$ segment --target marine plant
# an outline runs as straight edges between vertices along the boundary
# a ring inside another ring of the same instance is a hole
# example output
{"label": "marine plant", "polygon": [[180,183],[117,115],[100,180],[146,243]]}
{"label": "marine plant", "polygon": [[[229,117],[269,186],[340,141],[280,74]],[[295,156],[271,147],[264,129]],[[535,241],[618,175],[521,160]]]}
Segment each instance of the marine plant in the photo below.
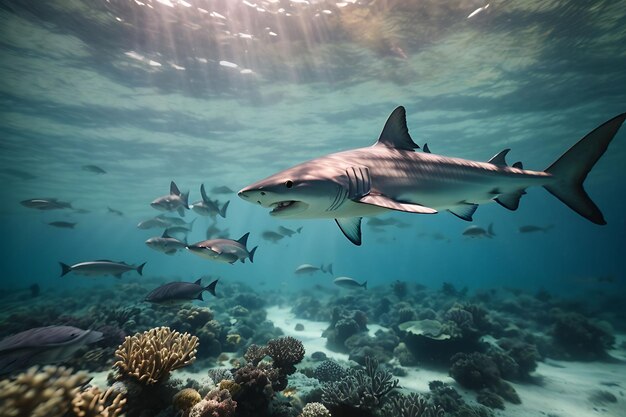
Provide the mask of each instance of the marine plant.
{"label": "marine plant", "polygon": [[35,366],[20,374],[14,379],[4,379],[0,381],[0,416],[23,417],[62,417],[69,412],[74,398],[89,380],[87,374],[83,372],[73,373],[72,370],[64,367],[46,366],[41,369]]}
{"label": "marine plant", "polygon": [[126,403],[126,399],[122,393],[116,392],[112,387],[103,392],[98,387],[94,386],[76,394],[72,400],[72,411],[76,417],[121,417],[123,409]]}
{"label": "marine plant", "polygon": [[172,371],[188,365],[194,362],[198,344],[198,338],[187,333],[182,334],[167,327],[157,327],[145,332],[126,337],[124,343],[118,347],[115,354],[119,359],[113,366],[118,369],[122,376],[131,377],[145,384],[150,385],[165,381]]}

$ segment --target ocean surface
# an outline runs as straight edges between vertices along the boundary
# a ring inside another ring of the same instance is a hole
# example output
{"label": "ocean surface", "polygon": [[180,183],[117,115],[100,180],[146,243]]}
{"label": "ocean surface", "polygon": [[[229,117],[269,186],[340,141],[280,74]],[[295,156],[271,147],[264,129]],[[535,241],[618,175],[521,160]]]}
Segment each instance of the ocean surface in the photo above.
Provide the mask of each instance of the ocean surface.
{"label": "ocean surface", "polygon": [[[594,319],[605,313],[616,335],[625,333],[623,302],[626,292],[626,130],[623,126],[585,181],[585,188],[608,223],[601,227],[585,220],[541,187],[530,187],[515,212],[494,204],[480,205],[470,224],[446,212],[430,215],[390,212],[379,217],[392,223],[375,228],[363,219],[363,246],[351,245],[332,219],[284,220],[269,216],[269,210],[243,201],[236,192],[256,181],[304,161],[335,152],[373,145],[393,109],[404,105],[409,132],[417,145],[427,144],[434,154],[483,161],[509,147],[508,162],[522,161],[525,168],[541,172],[581,138],[606,121],[626,111],[626,10],[622,1],[526,0],[363,0],[328,1],[306,0],[18,0],[0,1],[0,265],[1,321],[51,297],[64,315],[79,314],[76,302],[65,305],[63,300],[104,292],[121,305],[144,300],[147,290],[165,282],[221,279],[217,291],[242,284],[272,307],[290,311],[298,298],[317,290],[330,297],[347,294],[333,283],[333,277],[346,276],[367,284],[369,301],[383,295],[396,280],[437,292],[447,283],[472,295],[487,292],[541,294],[593,306],[571,308]],[[200,185],[221,205],[230,200],[225,218],[204,216],[185,209],[184,222],[195,221],[185,240],[190,243],[207,240],[207,227],[220,229],[213,234],[236,239],[249,232],[248,249],[258,246],[252,262],[228,264],[200,258],[184,250],[170,256],[150,249],[144,242],[164,229],[139,230],[138,223],[160,214],[149,203],[169,193],[171,180],[190,194],[189,203],[201,200]],[[101,258],[145,266],[142,277],[132,270],[121,277],[61,275],[60,262],[70,265]],[[35,198],[52,198],[71,203],[71,209],[37,210],[19,203]],[[332,265],[334,274],[295,275],[294,270],[301,264]],[[472,238],[462,234],[472,224],[486,230],[491,223],[495,235]],[[35,321],[1,328],[0,338],[39,323]],[[616,416],[625,399],[618,396],[618,407],[597,415]],[[211,307],[213,299],[207,292],[198,306]],[[518,228],[531,225],[547,230],[522,233]],[[58,221],[76,223],[72,229],[48,224]],[[280,235],[280,226],[299,231],[292,236]],[[220,194],[211,191],[224,185],[232,191]],[[39,287],[35,298],[29,296],[33,283]],[[623,373],[616,383],[626,389]]]}

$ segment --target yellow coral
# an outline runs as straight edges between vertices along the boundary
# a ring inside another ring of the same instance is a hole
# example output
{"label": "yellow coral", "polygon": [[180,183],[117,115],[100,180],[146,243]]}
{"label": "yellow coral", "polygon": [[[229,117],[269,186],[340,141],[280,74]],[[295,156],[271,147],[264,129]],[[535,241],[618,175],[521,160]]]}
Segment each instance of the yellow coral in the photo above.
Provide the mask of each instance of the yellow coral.
{"label": "yellow coral", "polygon": [[228,334],[226,337],[226,341],[231,344],[236,345],[240,344],[241,340],[241,336],[238,334]]}
{"label": "yellow coral", "polygon": [[184,412],[185,413],[189,411],[192,407],[202,400],[202,397],[199,392],[194,389],[190,388],[185,388],[174,395],[173,400],[173,404],[176,409]]}
{"label": "yellow coral", "polygon": [[61,367],[47,366],[40,370],[35,366],[20,374],[14,380],[6,379],[0,381],[0,416],[21,417],[61,417],[67,414],[73,397],[78,393],[81,387],[89,381],[87,374],[83,372],[73,374],[71,369]]}
{"label": "yellow coral", "polygon": [[76,394],[72,401],[72,409],[74,414],[78,417],[120,417],[124,406],[126,404],[126,400],[121,392],[114,396],[114,389],[108,388],[104,393],[97,387],[92,387],[84,391]]}
{"label": "yellow coral", "polygon": [[236,394],[241,390],[241,386],[237,383],[232,380],[228,380],[226,379],[219,382],[219,389],[222,390],[228,390],[233,398]]}
{"label": "yellow coral", "polygon": [[145,332],[126,337],[123,344],[119,346],[115,353],[119,359],[114,365],[124,375],[133,377],[146,384],[154,384],[166,380],[169,376],[171,371],[181,368],[190,364],[195,360],[198,344],[198,338],[187,333],[182,334],[167,327],[152,328]]}

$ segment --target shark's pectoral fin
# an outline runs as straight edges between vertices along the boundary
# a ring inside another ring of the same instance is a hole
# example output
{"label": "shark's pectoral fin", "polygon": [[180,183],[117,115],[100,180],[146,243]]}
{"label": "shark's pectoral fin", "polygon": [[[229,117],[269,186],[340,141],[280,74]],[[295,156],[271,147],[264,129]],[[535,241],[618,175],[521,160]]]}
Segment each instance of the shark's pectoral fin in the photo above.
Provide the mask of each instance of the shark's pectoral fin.
{"label": "shark's pectoral fin", "polygon": [[504,207],[510,210],[515,211],[519,206],[519,202],[522,195],[527,193],[522,189],[517,191],[505,194],[500,195],[494,200],[499,204]]}
{"label": "shark's pectoral fin", "polygon": [[376,195],[370,194],[357,200],[358,202],[394,210],[413,213],[424,214],[436,214],[438,210],[416,204],[408,203],[402,203],[382,195]]}
{"label": "shark's pectoral fin", "polygon": [[180,216],[183,217],[185,216],[185,213],[183,207],[178,207],[177,211]]}
{"label": "shark's pectoral fin", "polygon": [[472,221],[473,219],[472,217],[478,207],[478,204],[464,203],[462,204],[447,210],[451,213],[463,220],[468,221]]}
{"label": "shark's pectoral fin", "polygon": [[357,217],[353,218],[343,218],[335,219],[337,224],[345,236],[354,244],[360,246],[362,242],[361,237],[361,217]]}

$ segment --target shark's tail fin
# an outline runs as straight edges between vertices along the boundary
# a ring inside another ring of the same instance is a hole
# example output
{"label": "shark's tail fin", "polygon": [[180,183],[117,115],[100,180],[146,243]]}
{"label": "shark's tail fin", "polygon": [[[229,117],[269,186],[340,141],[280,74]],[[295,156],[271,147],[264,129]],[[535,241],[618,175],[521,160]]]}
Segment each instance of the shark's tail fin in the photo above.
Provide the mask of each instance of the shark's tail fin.
{"label": "shark's tail fin", "polygon": [[221,208],[219,212],[219,214],[222,218],[226,218],[226,212],[230,202],[230,200],[228,200]]}
{"label": "shark's tail fin", "polygon": [[210,292],[213,296],[216,296],[216,291],[215,291],[217,283],[218,283],[219,279],[216,279],[203,289],[206,290]]}
{"label": "shark's tail fin", "polygon": [[258,246],[256,246],[251,250],[249,252],[249,258],[251,263],[253,263],[254,257],[254,255]]}
{"label": "shark's tail fin", "polygon": [[181,197],[183,201],[184,205],[184,206],[186,209],[190,209],[188,201],[189,195],[189,191],[186,192],[181,194]]}
{"label": "shark's tail fin", "polygon": [[62,277],[68,273],[71,272],[72,268],[68,265],[61,262],[59,262],[60,266],[61,266],[62,270],[60,277]]}
{"label": "shark's tail fin", "polygon": [[604,225],[606,222],[600,210],[583,189],[583,183],[589,172],[605,151],[626,118],[626,112],[606,122],[585,136],[544,171],[554,176],[555,181],[543,187],[576,212],[595,224]]}
{"label": "shark's tail fin", "polygon": [[145,261],[144,263],[143,263],[137,267],[137,271],[142,277],[143,273],[143,269],[146,263]]}

